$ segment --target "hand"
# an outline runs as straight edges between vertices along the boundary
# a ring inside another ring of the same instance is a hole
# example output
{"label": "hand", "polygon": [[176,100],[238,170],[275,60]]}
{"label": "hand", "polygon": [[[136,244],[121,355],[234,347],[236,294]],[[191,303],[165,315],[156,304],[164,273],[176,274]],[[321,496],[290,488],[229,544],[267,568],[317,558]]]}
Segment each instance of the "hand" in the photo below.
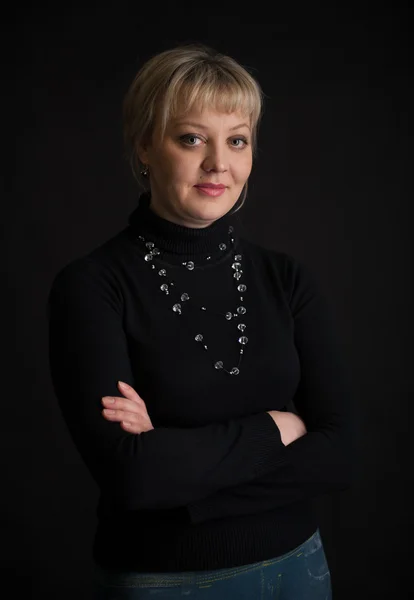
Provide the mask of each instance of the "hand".
{"label": "hand", "polygon": [[286,446],[307,433],[307,430],[304,422],[299,416],[291,412],[273,410],[271,411],[267,411],[272,417],[280,431],[282,443]]}
{"label": "hand", "polygon": [[[111,421],[120,421],[122,428],[131,433],[139,434],[154,429],[146,408],[145,403],[135,390],[130,385],[118,383],[118,387],[125,397],[114,397],[108,396],[102,398],[102,403],[105,407],[102,413],[104,417]],[[115,400],[111,404],[110,400]]]}

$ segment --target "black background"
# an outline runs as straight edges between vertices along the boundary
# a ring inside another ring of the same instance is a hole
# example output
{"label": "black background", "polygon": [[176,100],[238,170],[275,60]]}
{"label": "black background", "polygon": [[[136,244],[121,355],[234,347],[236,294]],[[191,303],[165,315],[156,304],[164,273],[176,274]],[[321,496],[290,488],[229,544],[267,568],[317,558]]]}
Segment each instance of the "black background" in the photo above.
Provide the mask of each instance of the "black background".
{"label": "black background", "polygon": [[259,153],[250,178],[249,196],[241,214],[247,238],[300,257],[316,272],[335,310],[352,374],[357,411],[358,467],[354,489],[317,501],[326,553],[331,569],[335,599],[404,597],[402,584],[411,578],[413,525],[412,466],[410,454],[412,435],[412,258],[409,144],[411,140],[408,14],[397,7],[372,11],[341,9],[294,8],[291,15],[270,12],[253,5],[229,9],[205,5],[190,9],[173,5],[163,8],[116,2],[94,6],[53,5],[21,9],[13,26],[5,19],[4,79],[11,75],[4,99],[12,99],[2,116],[3,130],[12,137],[15,153],[6,153],[2,237],[5,262],[3,365],[2,402],[11,415],[4,421],[4,486],[2,588],[12,588],[4,597],[20,596],[62,600],[90,598],[91,549],[98,492],[69,437],[52,390],[47,361],[46,298],[52,278],[62,265],[90,250],[126,226],[126,217],[136,204],[138,189],[123,156],[120,103],[138,68],[149,56],[182,42],[200,41],[234,57],[258,79],[266,95],[265,109],[259,133]]}

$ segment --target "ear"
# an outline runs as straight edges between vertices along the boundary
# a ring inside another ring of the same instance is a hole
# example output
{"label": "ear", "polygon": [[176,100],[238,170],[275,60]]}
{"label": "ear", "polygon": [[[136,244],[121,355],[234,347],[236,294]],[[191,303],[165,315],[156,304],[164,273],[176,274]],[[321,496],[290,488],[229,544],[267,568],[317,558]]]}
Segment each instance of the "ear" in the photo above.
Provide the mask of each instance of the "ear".
{"label": "ear", "polygon": [[148,164],[148,146],[143,144],[137,147],[137,155],[142,164]]}

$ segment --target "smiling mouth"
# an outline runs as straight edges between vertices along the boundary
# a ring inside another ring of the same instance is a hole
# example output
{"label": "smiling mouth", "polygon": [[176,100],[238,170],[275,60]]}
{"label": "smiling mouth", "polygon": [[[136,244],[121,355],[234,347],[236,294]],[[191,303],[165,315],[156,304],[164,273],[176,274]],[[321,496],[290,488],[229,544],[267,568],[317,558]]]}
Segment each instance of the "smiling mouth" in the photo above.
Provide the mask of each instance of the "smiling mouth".
{"label": "smiling mouth", "polygon": [[198,190],[204,195],[215,197],[222,195],[225,191],[227,187],[221,186],[206,186],[198,185],[194,187]]}
{"label": "smiling mouth", "polygon": [[224,189],[226,186],[223,184],[218,184],[207,183],[203,184],[196,184],[195,188],[196,187],[202,187],[216,189]]}

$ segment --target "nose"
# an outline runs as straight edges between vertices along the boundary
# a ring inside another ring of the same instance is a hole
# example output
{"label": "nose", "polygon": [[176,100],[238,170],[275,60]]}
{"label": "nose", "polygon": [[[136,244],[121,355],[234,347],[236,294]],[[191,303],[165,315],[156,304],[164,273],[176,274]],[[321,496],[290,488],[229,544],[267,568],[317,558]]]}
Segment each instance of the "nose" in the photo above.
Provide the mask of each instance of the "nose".
{"label": "nose", "polygon": [[227,161],[225,157],[225,151],[221,150],[217,148],[212,148],[208,154],[204,159],[202,167],[206,171],[226,172],[228,168]]}

